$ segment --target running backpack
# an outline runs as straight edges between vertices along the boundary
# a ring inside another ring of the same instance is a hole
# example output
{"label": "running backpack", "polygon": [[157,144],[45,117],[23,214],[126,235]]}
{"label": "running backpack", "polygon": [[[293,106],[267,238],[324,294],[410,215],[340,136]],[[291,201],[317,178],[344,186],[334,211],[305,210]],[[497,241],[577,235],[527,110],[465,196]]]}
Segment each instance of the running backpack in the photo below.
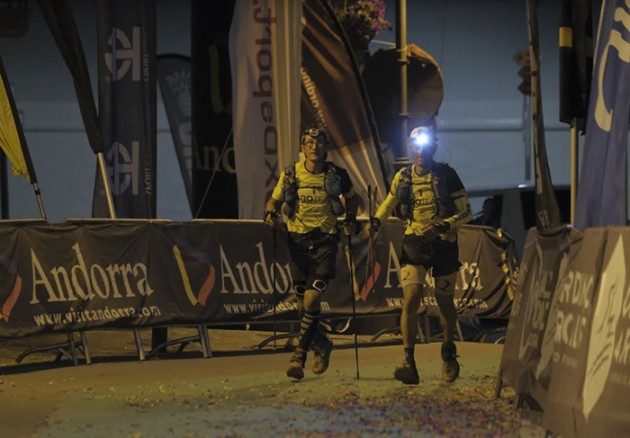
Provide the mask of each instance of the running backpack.
{"label": "running backpack", "polygon": [[[448,182],[448,178],[450,167],[445,163],[435,162],[432,170],[433,176],[432,181],[432,185],[437,201],[437,216],[441,218],[446,218],[452,216],[455,212],[455,206],[450,194]],[[412,181],[412,165],[404,167],[401,171],[401,174],[395,195],[399,202],[399,208],[396,215],[402,219],[409,220],[413,219],[413,206],[414,202],[413,198]]]}
{"label": "running backpack", "polygon": [[[344,214],[345,210],[339,198],[342,193],[342,187],[341,178],[338,167],[333,163],[327,161],[324,179],[324,188],[332,207],[333,214],[340,216]],[[291,217],[295,214],[295,210],[297,198],[297,182],[295,168],[295,162],[285,168],[281,199],[287,206],[287,216]]]}

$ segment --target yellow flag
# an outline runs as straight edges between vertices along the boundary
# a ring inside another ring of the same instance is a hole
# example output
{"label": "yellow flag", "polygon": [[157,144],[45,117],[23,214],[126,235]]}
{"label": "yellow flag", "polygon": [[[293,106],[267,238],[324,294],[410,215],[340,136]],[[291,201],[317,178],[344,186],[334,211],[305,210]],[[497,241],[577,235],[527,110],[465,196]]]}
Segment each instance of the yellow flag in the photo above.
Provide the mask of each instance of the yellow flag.
{"label": "yellow flag", "polygon": [[32,183],[23,149],[26,145],[21,134],[21,128],[19,119],[17,116],[13,102],[9,84],[4,73],[4,69],[0,60],[0,146],[12,165],[13,173],[16,176],[23,176]]}

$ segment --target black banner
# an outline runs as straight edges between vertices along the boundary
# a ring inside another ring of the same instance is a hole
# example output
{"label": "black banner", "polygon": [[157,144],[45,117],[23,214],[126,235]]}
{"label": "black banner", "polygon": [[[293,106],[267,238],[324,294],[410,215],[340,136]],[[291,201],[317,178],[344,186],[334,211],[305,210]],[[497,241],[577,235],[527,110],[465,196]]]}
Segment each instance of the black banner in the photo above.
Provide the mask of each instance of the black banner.
{"label": "black banner", "polygon": [[[48,225],[8,225],[0,227],[0,337],[19,337],[46,331],[71,331],[101,327],[147,327],[166,324],[248,322],[273,317],[274,304],[278,318],[297,318],[284,233],[273,234],[261,221],[195,221],[188,223],[133,221],[89,222]],[[482,227],[466,226],[461,229],[460,240],[462,267],[457,282],[455,301],[460,314],[483,317],[503,317],[510,311],[510,274],[516,267],[502,264],[514,257],[514,247],[491,235],[496,231]],[[358,314],[397,313],[402,303],[398,253],[402,240],[402,221],[390,220],[384,224],[382,236],[378,239],[372,282],[366,270],[366,236],[353,237],[352,245],[357,293],[356,310]],[[345,243],[340,243],[337,277],[330,284],[323,298],[321,311],[327,317],[352,315],[352,305]],[[424,304],[436,309],[430,282]]]}
{"label": "black banner", "polygon": [[546,429],[565,437],[626,436],[630,422],[630,412],[627,407],[627,395],[630,388],[630,278],[627,274],[629,265],[627,255],[630,251],[630,227],[610,227],[606,228],[588,228],[583,235],[573,230],[560,233],[553,242],[549,236],[543,237],[530,230],[511,316],[501,363],[502,379],[520,394],[530,394],[540,403],[544,411],[543,424]]}
{"label": "black banner", "polygon": [[558,283],[552,304],[547,325],[553,337],[552,367],[543,420],[545,428],[567,437],[577,435],[574,411],[582,393],[586,364],[586,351],[584,347],[588,342],[592,319],[596,289],[602,266],[606,236],[606,228],[590,228],[585,231],[583,238],[572,243],[568,255],[568,261],[564,273]]}
{"label": "black banner", "polygon": [[177,157],[191,211],[193,207],[192,190],[192,167],[193,163],[192,144],[192,125],[191,118],[192,110],[191,99],[191,62],[189,57],[171,54],[158,56],[157,67],[157,75],[165,110],[169,123]]}
{"label": "black banner", "polygon": [[[99,0],[97,4],[98,18],[98,29],[99,114],[104,140],[104,154],[117,217],[153,218],[156,211],[156,0]],[[97,173],[93,206],[93,217],[108,217],[109,213],[101,180]]]}
{"label": "black banner", "polygon": [[232,131],[231,78],[228,45],[228,37],[234,4],[232,0],[220,1],[192,0],[191,7],[192,116],[193,172],[192,176],[193,218],[238,218],[238,195]]}
{"label": "black banner", "polygon": [[560,229],[556,234],[544,236],[538,233],[535,228],[531,228],[528,234],[520,270],[518,284],[506,334],[506,341],[501,360],[500,368],[503,380],[520,394],[530,394],[542,405],[544,405],[548,380],[548,362],[541,360],[541,352],[550,308],[562,266],[566,266],[566,255],[572,242],[579,237],[579,233],[569,228]]}

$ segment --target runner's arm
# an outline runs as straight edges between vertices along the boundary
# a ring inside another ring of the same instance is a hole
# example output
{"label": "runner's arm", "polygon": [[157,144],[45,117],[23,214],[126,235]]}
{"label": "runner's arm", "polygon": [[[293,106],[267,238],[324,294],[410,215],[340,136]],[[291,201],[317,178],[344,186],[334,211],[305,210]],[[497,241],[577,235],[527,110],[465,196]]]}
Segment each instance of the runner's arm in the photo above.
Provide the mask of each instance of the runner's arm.
{"label": "runner's arm", "polygon": [[380,223],[384,222],[388,217],[390,217],[399,201],[395,194],[397,192],[399,183],[401,176],[401,171],[398,171],[395,175],[392,181],[389,193],[384,201],[378,208],[374,216]]}
{"label": "runner's arm", "polygon": [[376,212],[374,217],[381,223],[385,221],[389,217],[390,217],[398,203],[398,199],[390,192],[383,203],[379,206]]}
{"label": "runner's arm", "polygon": [[443,223],[448,224],[449,229],[454,229],[471,221],[473,216],[471,210],[469,200],[462,182],[454,169],[449,168],[450,174],[448,179],[450,192],[455,208],[455,213],[451,216],[443,220]]}
{"label": "runner's arm", "polygon": [[452,194],[453,200],[455,207],[456,213],[449,217],[444,220],[444,223],[448,223],[450,229],[454,229],[471,221],[472,215],[468,198],[464,190],[462,190]]}
{"label": "runner's arm", "polygon": [[269,216],[275,216],[280,209],[283,203],[282,199],[282,186],[284,179],[284,171],[283,171],[271,195],[267,201],[265,206],[265,210],[263,220],[266,222]]}

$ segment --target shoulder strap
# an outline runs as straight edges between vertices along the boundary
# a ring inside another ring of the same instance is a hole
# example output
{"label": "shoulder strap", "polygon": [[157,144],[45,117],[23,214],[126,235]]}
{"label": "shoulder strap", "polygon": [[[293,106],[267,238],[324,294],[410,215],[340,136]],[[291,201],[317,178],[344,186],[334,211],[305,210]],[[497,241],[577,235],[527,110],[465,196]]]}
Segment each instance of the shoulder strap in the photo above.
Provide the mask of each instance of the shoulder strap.
{"label": "shoulder strap", "polygon": [[412,202],[412,197],[413,195],[411,186],[412,184],[412,164],[404,167],[399,171],[400,175],[397,186],[396,191],[394,195],[397,199],[399,203],[399,207],[397,207],[396,215],[403,220],[411,219],[413,213]]}
{"label": "shoulder strap", "polygon": [[288,212],[288,216],[290,217],[294,214],[295,210],[295,206],[297,194],[296,169],[295,170],[296,163],[286,166],[284,170],[284,178],[282,188],[282,193],[281,198],[287,206]]}
{"label": "shoulder strap", "polygon": [[412,177],[412,166],[414,165],[408,165],[403,168],[401,172],[401,176],[403,176],[406,178],[411,179]]}
{"label": "shoulder strap", "polygon": [[343,191],[339,168],[333,162],[326,161],[326,166],[324,182],[324,187],[331,205],[333,213],[337,216],[342,215],[345,211],[344,207],[339,198]]}
{"label": "shoulder strap", "polygon": [[434,192],[436,193],[438,206],[438,216],[442,218],[451,216],[455,211],[455,206],[450,194],[449,185],[449,175],[451,168],[447,163],[441,162],[436,162],[434,165],[433,170],[435,177],[433,181]]}
{"label": "shoulder strap", "polygon": [[433,169],[437,175],[441,177],[446,176],[448,172],[451,168],[447,163],[443,162],[435,162],[434,165]]}
{"label": "shoulder strap", "polygon": [[284,170],[285,176],[294,177],[296,173],[295,167],[296,163],[295,162],[291,164],[287,166],[286,166]]}
{"label": "shoulder strap", "polygon": [[338,166],[334,163],[330,161],[327,161],[325,162],[326,166],[326,172],[331,171],[338,172]]}

